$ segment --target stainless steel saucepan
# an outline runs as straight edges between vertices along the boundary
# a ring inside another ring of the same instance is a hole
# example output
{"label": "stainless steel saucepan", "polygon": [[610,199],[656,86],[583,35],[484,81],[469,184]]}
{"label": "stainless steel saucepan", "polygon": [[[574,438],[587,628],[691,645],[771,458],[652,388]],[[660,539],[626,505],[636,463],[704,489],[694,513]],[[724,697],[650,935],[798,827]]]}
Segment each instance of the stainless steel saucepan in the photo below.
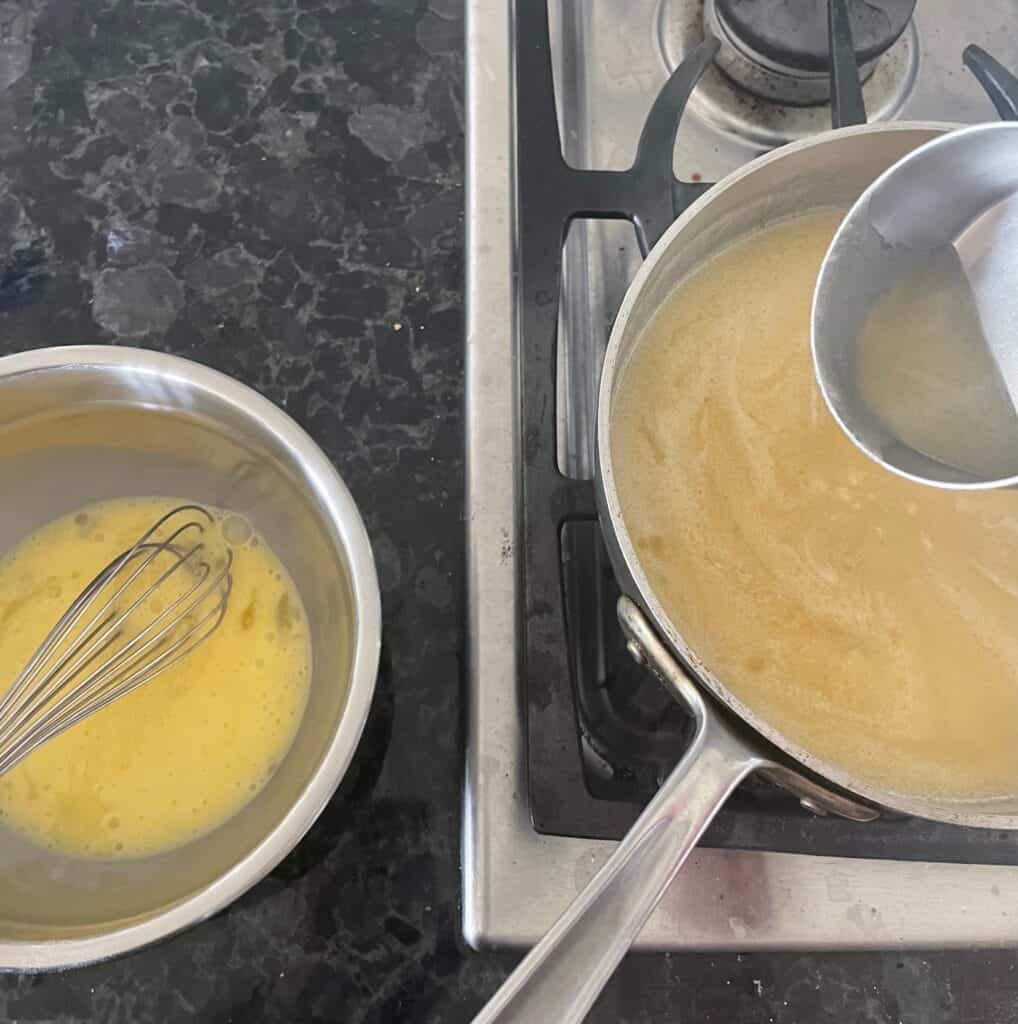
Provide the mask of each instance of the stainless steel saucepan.
{"label": "stainless steel saucepan", "polygon": [[633,657],[649,666],[690,710],[697,726],[690,748],[603,868],[524,960],[474,1022],[480,1024],[580,1022],[706,828],[732,791],[747,775],[759,771],[798,795],[807,808],[865,821],[877,816],[880,808],[951,823],[1001,829],[1018,829],[1018,801],[953,802],[904,797],[867,784],[785,738],[774,726],[740,702],[699,658],[667,615],[647,579],[624,522],[616,490],[611,440],[613,404],[621,375],[652,317],[680,280],[730,243],[770,222],[820,207],[848,207],[876,177],[911,150],[953,127],[922,122],[841,129],[781,149],[735,172],[693,204],[671,227],[650,254],[628,292],[610,337],[599,393],[597,487],[601,525],[623,593],[618,614]]}

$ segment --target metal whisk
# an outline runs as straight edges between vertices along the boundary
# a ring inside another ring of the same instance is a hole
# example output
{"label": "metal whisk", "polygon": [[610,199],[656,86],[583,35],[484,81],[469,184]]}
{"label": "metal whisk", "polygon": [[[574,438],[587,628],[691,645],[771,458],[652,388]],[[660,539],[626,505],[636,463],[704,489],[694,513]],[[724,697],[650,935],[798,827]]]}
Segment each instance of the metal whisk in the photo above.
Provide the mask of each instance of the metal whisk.
{"label": "metal whisk", "polygon": [[210,547],[206,533],[214,517],[199,505],[182,505],[165,514],[129,548],[116,557],[87,585],[54,626],[0,702],[0,774],[5,773],[42,744],[139,687],[184,658],[211,635],[223,620],[231,589],[232,553],[227,545]]}

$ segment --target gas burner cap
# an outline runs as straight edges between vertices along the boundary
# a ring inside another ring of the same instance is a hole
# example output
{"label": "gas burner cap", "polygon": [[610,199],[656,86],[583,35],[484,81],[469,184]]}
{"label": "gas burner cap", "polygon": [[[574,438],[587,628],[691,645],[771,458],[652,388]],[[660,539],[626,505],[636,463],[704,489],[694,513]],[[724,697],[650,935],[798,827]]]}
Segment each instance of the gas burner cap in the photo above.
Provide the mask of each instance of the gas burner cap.
{"label": "gas burner cap", "polygon": [[[721,54],[712,67],[705,73],[693,93],[687,110],[704,124],[761,152],[785,143],[810,136],[831,128],[828,72],[767,73],[754,64],[754,86],[748,87],[737,82],[736,73],[720,67]],[[914,19],[885,53],[860,71],[864,79],[863,92],[868,121],[889,121],[898,116],[914,90],[920,63],[920,47]],[[715,0],[660,0],[657,21],[658,44],[667,70],[672,71],[703,40],[704,31],[723,39],[720,29],[713,27]],[[780,86],[792,84],[793,99],[782,98]],[[735,47],[722,44],[722,53]]]}
{"label": "gas burner cap", "polygon": [[[827,0],[713,0],[717,13],[733,37],[744,42],[748,48],[769,61],[793,70],[823,72],[829,71]],[[876,59],[896,41],[912,17],[917,0],[849,0],[848,5],[857,63],[864,64]]]}
{"label": "gas burner cap", "polygon": [[[704,17],[706,30],[719,38],[722,44],[716,63],[736,84],[765,99],[797,106],[825,103],[830,97],[827,13],[827,0],[705,0]],[[848,0],[855,53],[863,81],[873,72],[874,62],[896,42],[911,19],[917,0]]]}

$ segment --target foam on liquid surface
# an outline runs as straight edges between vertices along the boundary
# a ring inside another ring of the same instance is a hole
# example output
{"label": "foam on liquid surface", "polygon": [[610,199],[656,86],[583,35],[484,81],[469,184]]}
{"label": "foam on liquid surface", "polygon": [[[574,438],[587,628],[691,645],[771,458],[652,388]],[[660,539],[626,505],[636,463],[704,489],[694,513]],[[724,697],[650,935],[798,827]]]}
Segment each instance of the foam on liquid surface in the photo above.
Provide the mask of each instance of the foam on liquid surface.
{"label": "foam on liquid surface", "polygon": [[815,275],[841,215],[825,211],[778,224],[731,246],[679,286],[653,318],[620,383],[613,407],[613,463],[623,515],[647,576],[672,622],[706,664],[738,698],[792,741],[868,783],[903,794],[960,799],[1011,796],[1018,787],[1018,492],[954,493],[905,481],[882,469],[855,448],[830,416],[814,380],[809,341],[810,305]]}

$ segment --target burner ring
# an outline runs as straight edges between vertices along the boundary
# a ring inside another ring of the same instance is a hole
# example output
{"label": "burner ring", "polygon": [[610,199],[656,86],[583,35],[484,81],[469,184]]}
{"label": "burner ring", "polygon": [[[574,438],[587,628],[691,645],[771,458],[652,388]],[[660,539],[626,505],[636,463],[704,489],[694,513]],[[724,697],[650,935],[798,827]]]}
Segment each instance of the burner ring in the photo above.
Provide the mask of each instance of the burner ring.
{"label": "burner ring", "polygon": [[[796,106],[814,106],[828,102],[831,96],[829,71],[784,63],[754,48],[751,43],[743,39],[715,0],[706,0],[704,7],[704,31],[714,36],[722,43],[714,62],[736,85],[765,100]],[[859,66],[860,81],[866,82],[876,67],[877,57]]]}
{"label": "burner ring", "polygon": [[[737,84],[714,63],[702,77],[691,97],[686,114],[714,131],[733,138],[760,152],[831,129],[831,111],[827,101],[807,106],[779,101],[773,97],[764,98]],[[914,18],[895,43],[875,64],[862,89],[869,121],[888,121],[898,117],[915,88],[922,49],[917,24]],[[657,9],[656,30],[658,47],[665,70],[669,73],[703,40],[707,4],[680,0],[660,0]]]}
{"label": "burner ring", "polygon": [[[709,0],[735,39],[739,40],[751,51],[782,67],[801,72],[828,72],[830,65],[828,19],[829,0]],[[853,47],[857,64],[866,64],[878,58],[891,47],[908,25],[915,11],[916,0],[844,0],[851,28]]]}

